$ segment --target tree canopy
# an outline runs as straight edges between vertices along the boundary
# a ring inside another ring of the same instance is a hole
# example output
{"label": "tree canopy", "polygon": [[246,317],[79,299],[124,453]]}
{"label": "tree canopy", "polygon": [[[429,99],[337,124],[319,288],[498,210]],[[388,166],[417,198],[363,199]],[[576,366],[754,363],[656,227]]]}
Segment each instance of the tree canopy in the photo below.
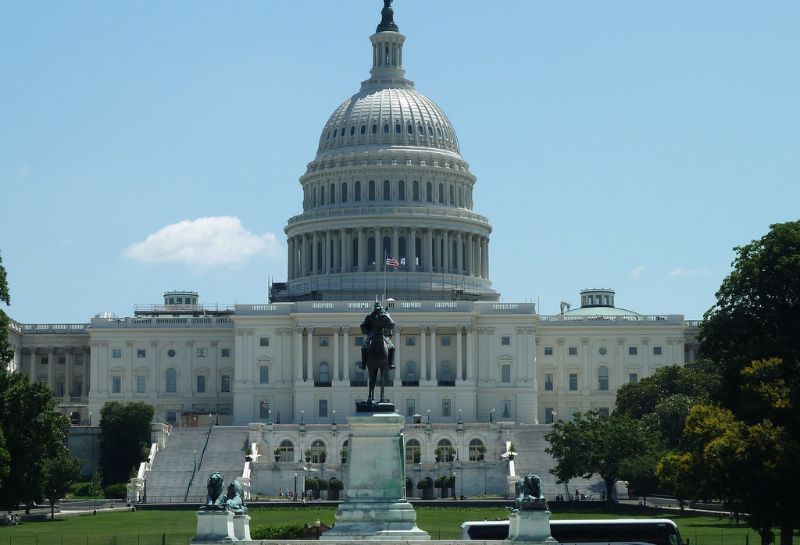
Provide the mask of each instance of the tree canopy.
{"label": "tree canopy", "polygon": [[602,416],[595,411],[584,413],[577,413],[572,421],[560,421],[554,424],[552,431],[544,437],[551,444],[545,451],[553,456],[557,463],[551,471],[561,482],[565,482],[571,478],[580,476],[586,479],[597,473],[604,480],[606,487],[606,498],[611,503],[615,503],[614,485],[620,478],[624,478],[625,469],[639,468],[642,464],[637,459],[648,456],[651,460],[659,439],[640,422],[622,415]]}
{"label": "tree canopy", "polygon": [[79,478],[80,474],[80,465],[79,461],[73,458],[67,448],[62,446],[55,455],[46,460],[44,468],[45,477],[44,488],[44,497],[48,499],[51,507],[51,519],[54,519],[54,507],[58,500],[65,496],[68,491],[71,484]]}
{"label": "tree canopy", "polygon": [[101,422],[100,465],[102,469],[104,486],[116,483],[127,482],[133,469],[141,462],[147,459],[151,436],[150,429],[155,409],[151,405],[141,402],[130,402],[126,403],[113,401],[105,404],[101,410]]}

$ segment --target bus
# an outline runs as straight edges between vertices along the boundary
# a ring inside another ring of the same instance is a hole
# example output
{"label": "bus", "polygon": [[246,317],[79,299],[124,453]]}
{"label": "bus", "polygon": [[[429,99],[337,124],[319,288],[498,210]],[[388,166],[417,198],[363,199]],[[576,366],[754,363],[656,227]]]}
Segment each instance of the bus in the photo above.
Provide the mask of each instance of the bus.
{"label": "bus", "polygon": [[[683,545],[677,526],[671,519],[661,519],[634,518],[630,519],[550,520],[551,536],[561,544],[578,544],[599,543],[669,545]],[[461,524],[461,539],[466,540],[505,540],[508,536],[510,522],[506,521],[469,521]]]}

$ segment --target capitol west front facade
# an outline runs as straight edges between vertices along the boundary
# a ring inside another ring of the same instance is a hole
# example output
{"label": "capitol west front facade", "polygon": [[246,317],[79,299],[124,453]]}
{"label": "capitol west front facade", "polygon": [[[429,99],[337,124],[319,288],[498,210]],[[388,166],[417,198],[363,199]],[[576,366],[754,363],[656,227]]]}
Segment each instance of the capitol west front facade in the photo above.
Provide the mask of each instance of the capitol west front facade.
{"label": "capitol west front facade", "polygon": [[[344,424],[356,400],[366,398],[365,373],[358,368],[362,336],[358,326],[377,298],[392,298],[390,311],[395,322],[396,367],[386,393],[411,425],[428,425],[428,437],[420,431],[423,461],[430,461],[441,436],[460,448],[464,460],[476,440],[489,447],[487,458],[503,451],[495,444],[505,437],[518,442],[520,431],[550,429],[546,425],[582,410],[611,411],[618,387],[651,374],[657,367],[694,360],[696,327],[678,315],[645,316],[616,307],[612,289],[582,290],[581,307],[555,316],[539,315],[533,303],[503,303],[490,281],[490,222],[474,210],[473,189],[477,181],[460,151],[455,129],[443,111],[405,78],[402,34],[386,12],[372,37],[371,71],[358,92],[337,107],[322,129],[317,152],[300,181],[303,192],[303,213],[290,218],[285,229],[288,251],[287,281],[271,286],[269,303],[205,309],[194,292],[166,292],[163,304],[137,308],[131,318],[96,317],[88,324],[12,324],[13,368],[51,386],[62,410],[86,425],[107,401],[144,401],[155,406],[156,421],[181,426],[209,413],[221,425],[251,425],[253,437],[271,451],[287,440],[302,450],[296,426]],[[319,436],[333,453],[344,438],[322,426]],[[398,259],[401,267],[384,269],[386,256]]]}

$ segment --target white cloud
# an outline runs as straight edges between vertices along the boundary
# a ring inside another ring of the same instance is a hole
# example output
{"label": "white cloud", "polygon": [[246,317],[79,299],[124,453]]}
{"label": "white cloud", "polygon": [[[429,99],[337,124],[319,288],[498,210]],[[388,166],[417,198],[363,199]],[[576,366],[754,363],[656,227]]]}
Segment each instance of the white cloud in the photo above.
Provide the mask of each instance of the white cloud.
{"label": "white cloud", "polygon": [[186,220],[166,226],[147,236],[145,240],[131,245],[124,252],[123,256],[145,263],[177,262],[204,269],[228,265],[242,265],[255,255],[264,254],[274,257],[281,257],[282,251],[274,233],[258,235],[245,229],[238,218],[226,216],[220,217],[206,217],[193,220]]}
{"label": "white cloud", "polygon": [[707,276],[711,274],[710,270],[705,268],[699,269],[685,269],[681,267],[675,267],[669,274],[670,278],[686,277],[701,276]]}
{"label": "white cloud", "polygon": [[642,265],[637,265],[630,273],[630,275],[638,278],[646,268]]}

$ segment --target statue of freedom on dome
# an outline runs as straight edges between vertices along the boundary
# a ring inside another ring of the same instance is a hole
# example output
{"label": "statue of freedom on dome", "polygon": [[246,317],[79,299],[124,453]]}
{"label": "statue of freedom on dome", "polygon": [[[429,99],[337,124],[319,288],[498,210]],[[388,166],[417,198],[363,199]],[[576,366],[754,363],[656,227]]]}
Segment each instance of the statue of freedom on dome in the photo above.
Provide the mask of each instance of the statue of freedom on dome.
{"label": "statue of freedom on dome", "polygon": [[381,21],[375,32],[392,31],[396,32],[400,31],[393,19],[393,9],[391,8],[392,0],[384,0],[384,7],[381,12],[382,17]]}

